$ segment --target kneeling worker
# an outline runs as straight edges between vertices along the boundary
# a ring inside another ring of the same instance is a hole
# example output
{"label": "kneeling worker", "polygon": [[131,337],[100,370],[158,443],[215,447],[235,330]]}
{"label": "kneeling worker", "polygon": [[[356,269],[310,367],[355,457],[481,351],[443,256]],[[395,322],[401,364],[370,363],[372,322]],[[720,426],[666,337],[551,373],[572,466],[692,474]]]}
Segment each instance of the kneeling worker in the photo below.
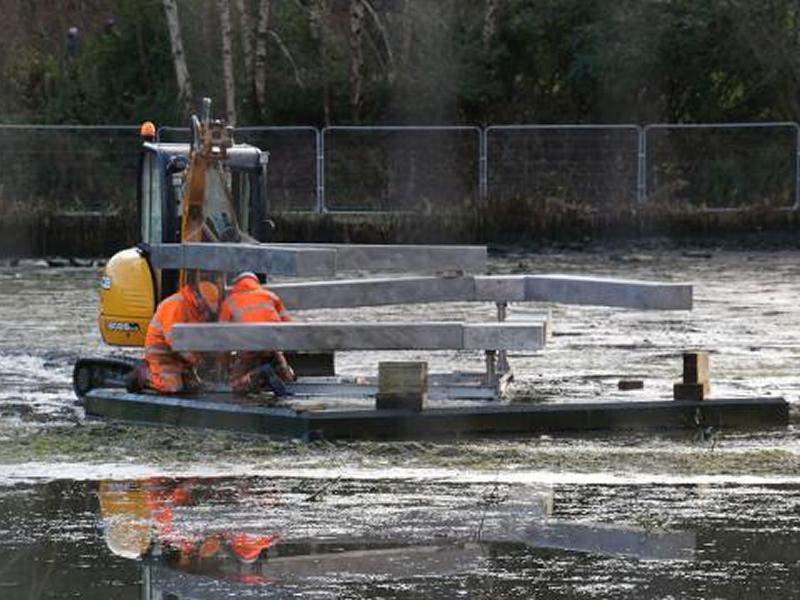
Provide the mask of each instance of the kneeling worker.
{"label": "kneeling worker", "polygon": [[[219,321],[254,323],[291,321],[282,300],[275,294],[262,286],[255,274],[251,272],[243,272],[234,279],[233,283],[220,308]],[[279,395],[283,392],[281,382],[290,382],[295,380],[295,374],[281,351],[276,350],[261,352],[241,352],[236,354],[230,365],[231,384],[234,391],[240,392],[255,391],[268,384]],[[270,377],[269,368],[270,364],[280,381]]]}
{"label": "kneeling worker", "polygon": [[141,368],[137,368],[130,374],[127,382],[129,391],[140,391],[146,387],[161,393],[176,393],[196,390],[200,383],[196,370],[203,357],[196,353],[175,351],[172,346],[172,328],[178,323],[200,323],[216,320],[220,297],[219,289],[216,284],[207,281],[185,285],[177,292],[163,300],[158,306],[147,330],[145,342],[145,363]]}

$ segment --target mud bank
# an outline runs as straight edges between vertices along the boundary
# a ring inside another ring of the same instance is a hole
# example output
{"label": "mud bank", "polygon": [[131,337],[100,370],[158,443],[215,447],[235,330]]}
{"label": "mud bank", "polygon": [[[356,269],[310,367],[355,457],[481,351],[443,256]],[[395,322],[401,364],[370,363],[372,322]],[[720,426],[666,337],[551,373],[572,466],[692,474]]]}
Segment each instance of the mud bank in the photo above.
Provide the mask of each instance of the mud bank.
{"label": "mud bank", "polygon": [[[611,247],[654,240],[663,245],[683,244],[757,248],[798,248],[797,234],[800,230],[800,212],[756,207],[742,210],[708,211],[690,208],[681,209],[650,206],[641,208],[600,212],[584,206],[549,206],[544,202],[521,201],[488,206],[480,206],[430,213],[390,213],[334,214],[282,213],[271,216],[275,226],[268,241],[304,241],[358,243],[459,243],[499,245],[520,244],[530,247],[567,246],[574,248],[596,243]],[[60,256],[79,257],[107,257],[119,250],[139,242],[139,229],[136,215],[100,213],[67,213],[47,215],[5,217],[0,223],[0,258]]]}

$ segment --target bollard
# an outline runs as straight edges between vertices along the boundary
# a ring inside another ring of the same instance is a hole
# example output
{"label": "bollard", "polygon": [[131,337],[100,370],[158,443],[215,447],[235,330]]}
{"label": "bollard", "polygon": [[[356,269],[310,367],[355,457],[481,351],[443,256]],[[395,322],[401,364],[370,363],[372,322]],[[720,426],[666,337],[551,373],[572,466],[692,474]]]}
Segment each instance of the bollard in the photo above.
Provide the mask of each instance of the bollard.
{"label": "bollard", "polygon": [[390,409],[413,410],[418,411],[422,410],[427,399],[428,383],[428,362],[411,362],[379,362],[378,391],[376,398],[376,408],[380,410]]}
{"label": "bollard", "polygon": [[700,401],[705,399],[709,396],[710,388],[710,382],[709,359],[707,352],[695,351],[683,353],[683,381],[679,383],[674,383],[674,399],[679,400]]}

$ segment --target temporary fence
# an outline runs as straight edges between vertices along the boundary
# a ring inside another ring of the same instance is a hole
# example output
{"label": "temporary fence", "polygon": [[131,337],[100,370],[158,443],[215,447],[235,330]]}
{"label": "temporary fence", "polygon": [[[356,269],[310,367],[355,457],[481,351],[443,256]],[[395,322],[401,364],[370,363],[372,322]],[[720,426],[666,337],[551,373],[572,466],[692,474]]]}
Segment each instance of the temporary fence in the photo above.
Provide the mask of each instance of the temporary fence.
{"label": "temporary fence", "polygon": [[331,212],[342,211],[410,211],[422,209],[454,207],[479,200],[479,169],[481,150],[481,129],[477,127],[333,126],[322,130],[322,159],[323,163],[322,202],[323,209]]}
{"label": "temporary fence", "polygon": [[0,125],[0,211],[4,214],[15,212],[32,212],[41,207],[58,206],[61,212],[107,211],[111,209],[136,205],[136,175],[138,168],[138,126]]}
{"label": "temporary fence", "polygon": [[[319,159],[321,139],[319,130],[309,126],[261,126],[236,128],[235,139],[237,143],[247,143],[268,151],[270,156],[268,170],[268,199],[270,211],[278,212],[305,211],[321,211],[322,207],[319,189],[321,163]],[[188,143],[190,139],[190,132],[189,128],[163,127],[158,130],[159,142],[179,142]]]}
{"label": "temporary fence", "polygon": [[512,199],[527,198],[585,204],[599,208],[631,205],[637,202],[639,167],[639,148],[640,128],[630,125],[510,125],[486,127],[486,197],[493,202],[504,202]]}
{"label": "temporary fence", "polygon": [[800,148],[798,144],[800,127],[792,122],[772,123],[676,124],[647,125],[643,130],[643,140],[645,172],[642,177],[645,197],[652,202],[664,202],[670,204],[687,204],[713,209],[741,208],[751,206],[768,206],[774,208],[800,208],[800,188],[797,181],[800,176]]}
{"label": "temporary fence", "polygon": [[[695,207],[699,209],[733,209],[762,206],[797,210],[800,205],[800,127],[794,122],[762,123],[618,125],[492,125],[484,128],[465,126],[333,126],[320,129],[308,126],[260,126],[236,128],[236,139],[269,150],[268,197],[270,212],[345,212],[445,210],[481,203],[501,205],[517,199],[580,205],[599,210],[634,207],[645,204]],[[111,207],[134,207],[139,149],[138,126],[82,126],[0,125],[0,207],[5,213],[38,205],[57,206],[60,211],[106,211]],[[189,128],[161,127],[158,133],[160,142],[189,142]]]}

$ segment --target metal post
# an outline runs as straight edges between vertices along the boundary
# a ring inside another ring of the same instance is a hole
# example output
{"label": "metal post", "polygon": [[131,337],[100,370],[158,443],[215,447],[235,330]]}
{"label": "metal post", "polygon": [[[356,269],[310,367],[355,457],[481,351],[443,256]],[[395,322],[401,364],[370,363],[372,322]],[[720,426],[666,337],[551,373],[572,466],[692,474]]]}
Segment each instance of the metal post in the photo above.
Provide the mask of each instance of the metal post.
{"label": "metal post", "polygon": [[496,354],[496,350],[485,350],[486,374],[486,385],[493,388],[497,388],[497,383]]}
{"label": "metal post", "polygon": [[317,175],[317,213],[320,214],[327,212],[325,204],[325,134],[328,128],[323,128],[322,133],[317,129]]}
{"label": "metal post", "polygon": [[800,209],[800,125],[796,125],[796,133],[795,140],[796,138],[795,159],[795,200],[793,210],[797,210]]}
{"label": "metal post", "polygon": [[637,188],[638,192],[637,199],[639,205],[641,205],[647,200],[647,170],[646,166],[647,162],[647,149],[646,145],[647,127],[637,129],[639,133],[638,170],[638,175]]}
{"label": "metal post", "polygon": [[487,204],[488,200],[488,138],[488,128],[479,130],[479,199],[482,204]]}
{"label": "metal post", "polygon": [[[501,350],[498,352],[497,367],[497,371],[502,374],[510,373],[511,369],[507,357],[507,350]],[[504,322],[507,318],[507,310],[508,302],[496,302],[497,312],[497,318],[498,322]]]}

